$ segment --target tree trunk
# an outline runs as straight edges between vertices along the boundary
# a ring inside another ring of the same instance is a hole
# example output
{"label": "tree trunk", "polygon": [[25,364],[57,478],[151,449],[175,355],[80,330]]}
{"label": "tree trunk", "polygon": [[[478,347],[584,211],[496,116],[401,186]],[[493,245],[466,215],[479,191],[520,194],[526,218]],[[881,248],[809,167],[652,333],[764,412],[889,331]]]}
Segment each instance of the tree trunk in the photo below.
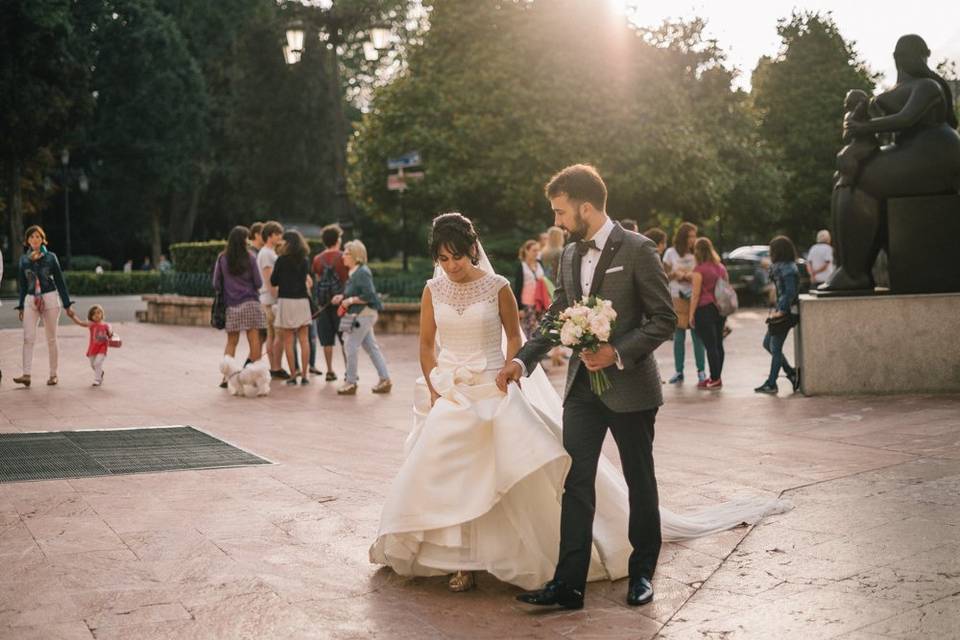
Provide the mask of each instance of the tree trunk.
{"label": "tree trunk", "polygon": [[23,236],[24,232],[23,221],[21,180],[20,175],[21,169],[19,160],[14,158],[10,164],[8,205],[9,203],[9,220],[11,251],[11,263],[17,264],[22,254],[23,248]]}
{"label": "tree trunk", "polygon": [[151,259],[155,269],[159,262],[160,255],[162,251],[161,234],[161,207],[158,205],[153,207],[152,211],[151,230],[151,238],[152,244]]}

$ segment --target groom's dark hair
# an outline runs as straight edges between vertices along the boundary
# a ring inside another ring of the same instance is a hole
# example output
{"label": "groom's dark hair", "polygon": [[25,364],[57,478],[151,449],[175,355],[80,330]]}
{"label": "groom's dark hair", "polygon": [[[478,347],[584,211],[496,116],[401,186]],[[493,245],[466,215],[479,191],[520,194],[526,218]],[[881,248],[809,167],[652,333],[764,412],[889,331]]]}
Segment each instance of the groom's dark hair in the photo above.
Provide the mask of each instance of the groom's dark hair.
{"label": "groom's dark hair", "polygon": [[607,189],[600,175],[593,166],[585,164],[575,164],[565,168],[553,176],[545,187],[545,192],[548,199],[562,195],[566,195],[569,199],[590,203],[601,212],[605,210],[607,195]]}

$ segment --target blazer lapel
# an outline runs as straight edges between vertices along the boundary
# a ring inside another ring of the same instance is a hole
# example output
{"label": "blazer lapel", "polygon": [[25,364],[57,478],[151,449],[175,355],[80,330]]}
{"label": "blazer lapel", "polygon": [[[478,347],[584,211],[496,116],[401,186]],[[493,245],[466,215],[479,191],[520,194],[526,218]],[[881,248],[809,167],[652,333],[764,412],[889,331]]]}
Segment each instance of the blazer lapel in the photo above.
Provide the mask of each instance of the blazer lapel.
{"label": "blazer lapel", "polygon": [[582,290],[581,273],[582,257],[574,244],[571,252],[572,254],[571,266],[572,270],[572,279],[573,287],[571,292],[572,296],[568,296],[570,305],[582,298],[583,294]]}
{"label": "blazer lapel", "polygon": [[592,281],[589,295],[594,296],[600,291],[606,271],[610,266],[614,257],[621,246],[625,232],[619,225],[615,224],[605,245],[597,264]]}

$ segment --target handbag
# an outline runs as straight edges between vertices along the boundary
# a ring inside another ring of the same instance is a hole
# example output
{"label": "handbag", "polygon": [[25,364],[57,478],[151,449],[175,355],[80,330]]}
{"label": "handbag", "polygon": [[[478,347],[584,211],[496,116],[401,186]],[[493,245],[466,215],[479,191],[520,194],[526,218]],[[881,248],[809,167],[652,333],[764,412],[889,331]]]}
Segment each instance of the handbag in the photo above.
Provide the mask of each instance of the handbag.
{"label": "handbag", "polygon": [[685,330],[690,328],[689,323],[690,305],[691,303],[689,299],[680,297],[681,298],[673,298],[674,310],[677,316],[677,329]]}
{"label": "handbag", "polygon": [[214,300],[211,309],[211,318],[210,323],[213,328],[221,330],[225,329],[226,323],[226,306],[222,291],[223,287],[223,278],[221,270],[220,284],[220,288],[215,290]]}
{"label": "handbag", "polygon": [[538,313],[548,310],[551,305],[551,297],[546,284],[546,278],[540,278],[536,280],[534,295],[534,310]]}
{"label": "handbag", "polygon": [[780,316],[776,316],[770,315],[766,320],[767,330],[771,335],[779,337],[785,337],[791,329],[796,323],[793,315],[788,313]]}
{"label": "handbag", "polygon": [[108,346],[113,348],[117,348],[122,347],[122,341],[118,335],[115,334],[108,338]]}

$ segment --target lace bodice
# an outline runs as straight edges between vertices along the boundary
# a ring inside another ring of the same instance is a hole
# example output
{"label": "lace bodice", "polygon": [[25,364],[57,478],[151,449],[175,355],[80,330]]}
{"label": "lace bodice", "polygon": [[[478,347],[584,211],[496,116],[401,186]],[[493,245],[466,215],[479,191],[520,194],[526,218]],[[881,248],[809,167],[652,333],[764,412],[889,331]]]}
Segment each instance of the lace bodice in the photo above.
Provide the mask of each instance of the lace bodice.
{"label": "lace bodice", "polygon": [[483,370],[501,369],[504,362],[502,339],[502,326],[499,313],[498,292],[509,283],[506,278],[495,274],[487,274],[475,281],[464,284],[455,283],[442,274],[427,282],[430,289],[438,331],[437,340],[441,353],[459,362],[485,360]]}

